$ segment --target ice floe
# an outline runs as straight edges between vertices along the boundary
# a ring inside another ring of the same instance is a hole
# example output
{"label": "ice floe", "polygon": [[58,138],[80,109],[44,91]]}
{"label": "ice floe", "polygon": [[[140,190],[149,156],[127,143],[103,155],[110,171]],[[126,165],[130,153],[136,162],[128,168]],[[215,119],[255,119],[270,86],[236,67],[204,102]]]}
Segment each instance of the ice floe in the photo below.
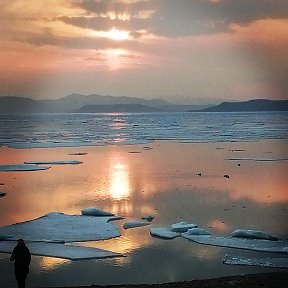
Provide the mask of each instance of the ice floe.
{"label": "ice floe", "polygon": [[81,210],[82,215],[87,216],[114,216],[114,214],[110,212],[102,210],[92,207],[88,208],[84,208],[83,210]]}
{"label": "ice floe", "polygon": [[189,229],[193,228],[197,228],[198,226],[198,225],[190,223],[184,222],[180,222],[178,223],[172,224],[171,227],[172,232],[184,233],[185,232]]}
{"label": "ice floe", "polygon": [[37,219],[11,225],[4,227],[0,227],[0,235],[13,235],[12,240],[16,240],[21,237],[27,241],[65,242],[90,241],[104,240],[120,236],[119,228],[111,223],[107,223],[108,217],[102,217],[75,215],[67,215],[62,213],[52,212]]}
{"label": "ice floe", "polygon": [[196,242],[200,244],[216,246],[242,249],[260,251],[268,252],[281,253],[288,254],[288,241],[274,241],[258,239],[237,238],[233,237],[222,237],[210,235],[190,235],[189,236],[187,232],[180,235],[189,240]]}
{"label": "ice floe", "polygon": [[234,256],[226,255],[223,261],[224,264],[233,265],[242,265],[255,266],[259,266],[277,268],[288,268],[288,257],[276,258],[249,258],[242,256]]}
{"label": "ice floe", "polygon": [[0,192],[0,197],[3,197],[7,194],[5,192]]}
{"label": "ice floe", "polygon": [[51,167],[45,166],[40,166],[33,164],[13,164],[9,165],[0,165],[0,171],[6,172],[15,171],[29,171],[46,170],[50,168]]}
{"label": "ice floe", "polygon": [[200,228],[190,228],[192,229],[188,229],[187,234],[188,235],[210,235],[212,234],[208,231],[204,229]]}
{"label": "ice floe", "polygon": [[152,215],[148,215],[140,218],[143,220],[145,220],[149,222],[153,222],[152,221],[155,217]]}
{"label": "ice floe", "polygon": [[254,230],[238,229],[234,231],[231,234],[232,237],[240,238],[257,239],[269,240],[276,241],[278,240],[278,237],[262,231]]}
{"label": "ice floe", "polygon": [[173,239],[177,237],[181,236],[181,234],[177,232],[174,232],[170,229],[172,228],[162,227],[155,227],[150,229],[150,233],[152,236],[167,239]]}
{"label": "ice floe", "polygon": [[65,160],[63,161],[35,161],[23,162],[26,164],[43,165],[75,165],[83,163],[83,162],[76,160]]}
{"label": "ice floe", "polygon": [[135,221],[130,221],[123,224],[123,226],[124,229],[129,229],[133,228],[142,227],[150,224],[149,222]]}
{"label": "ice floe", "polygon": [[[73,245],[68,245],[52,243],[38,242],[25,242],[30,251],[32,255],[46,256],[51,257],[61,258],[73,260],[92,259],[100,259],[104,258],[119,257],[124,255],[116,253],[109,251],[96,248],[79,246]],[[7,253],[12,253],[13,250],[17,243],[14,241],[8,241],[2,242],[1,240],[0,245],[0,252]]]}
{"label": "ice floe", "polygon": [[76,153],[70,153],[67,155],[71,155],[80,156],[86,155],[89,153],[83,152],[80,152]]}

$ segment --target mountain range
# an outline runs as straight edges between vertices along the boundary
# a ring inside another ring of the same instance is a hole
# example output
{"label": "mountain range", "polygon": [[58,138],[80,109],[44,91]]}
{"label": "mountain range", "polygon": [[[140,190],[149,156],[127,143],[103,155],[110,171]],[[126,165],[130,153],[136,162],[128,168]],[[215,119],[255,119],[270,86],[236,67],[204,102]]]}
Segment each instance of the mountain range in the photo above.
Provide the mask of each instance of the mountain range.
{"label": "mountain range", "polygon": [[196,112],[225,112],[256,111],[288,111],[288,100],[272,100],[260,99],[238,102],[223,102],[217,106],[209,105],[179,105],[173,104],[161,99],[155,99],[149,100],[141,98],[128,97],[124,96],[119,97],[111,96],[105,96],[94,94],[86,96],[79,94],[71,94],[62,98],[54,100],[36,100],[28,98],[12,96],[4,96],[0,97],[0,114],[19,113],[41,113],[45,112],[54,113],[103,113],[126,112]]}

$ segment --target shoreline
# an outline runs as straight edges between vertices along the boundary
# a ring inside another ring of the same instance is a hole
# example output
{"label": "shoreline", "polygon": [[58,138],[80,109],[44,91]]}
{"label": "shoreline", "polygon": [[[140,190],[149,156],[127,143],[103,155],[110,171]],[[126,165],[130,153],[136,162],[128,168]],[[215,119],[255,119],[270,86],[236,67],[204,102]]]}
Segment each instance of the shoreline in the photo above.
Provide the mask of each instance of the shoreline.
{"label": "shoreline", "polygon": [[241,287],[250,288],[284,288],[288,287],[288,270],[284,271],[278,272],[261,273],[253,274],[238,275],[216,278],[199,280],[195,280],[179,282],[175,282],[154,284],[131,284],[109,285],[95,285],[93,284],[89,286],[43,286],[38,288],[94,288],[92,287],[99,288],[189,288],[187,287],[196,288],[200,288],[204,287],[209,288],[215,288],[219,287],[224,288],[233,287],[237,288]]}

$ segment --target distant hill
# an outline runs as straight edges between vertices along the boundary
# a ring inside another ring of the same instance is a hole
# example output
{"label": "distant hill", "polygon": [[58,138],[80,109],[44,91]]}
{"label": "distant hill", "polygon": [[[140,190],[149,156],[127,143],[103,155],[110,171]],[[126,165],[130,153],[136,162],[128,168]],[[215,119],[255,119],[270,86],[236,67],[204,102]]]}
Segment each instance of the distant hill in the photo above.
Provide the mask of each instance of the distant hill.
{"label": "distant hill", "polygon": [[[4,96],[0,97],[0,114],[11,113],[32,113],[41,112],[60,113],[75,112],[84,113],[89,110],[94,112],[98,111],[104,113],[104,111],[112,111],[122,109],[122,111],[130,112],[152,112],[163,111],[176,112],[193,110],[197,110],[209,107],[209,105],[180,105],[172,104],[164,100],[158,98],[149,100],[141,98],[129,97],[123,96],[119,97],[111,96],[104,96],[96,94],[87,95],[75,94],[71,94],[59,99],[35,100],[29,98],[9,96]],[[111,105],[137,105],[135,106],[124,107],[119,106],[112,107]],[[100,106],[98,107],[88,107],[92,105]],[[106,105],[109,107],[102,107]],[[136,106],[141,105],[143,106]]]}
{"label": "distant hill", "polygon": [[[255,100],[246,101],[240,102],[224,102],[216,106],[207,108],[206,109],[198,110],[196,111],[205,112],[237,112],[268,111],[288,111],[288,100],[273,100],[257,99]],[[196,110],[192,110],[189,112],[193,112]]]}
{"label": "distant hill", "polygon": [[162,112],[164,111],[153,107],[152,107],[140,104],[114,104],[110,105],[86,105],[77,110],[73,112],[80,113],[116,113],[123,112],[121,113],[128,112]]}
{"label": "distant hill", "polygon": [[45,111],[45,106],[42,105],[42,104],[35,100],[33,100],[29,98],[20,97],[8,96],[2,96],[4,97],[0,97],[0,112],[1,114],[10,113],[26,113],[37,112],[41,111],[41,112]]}

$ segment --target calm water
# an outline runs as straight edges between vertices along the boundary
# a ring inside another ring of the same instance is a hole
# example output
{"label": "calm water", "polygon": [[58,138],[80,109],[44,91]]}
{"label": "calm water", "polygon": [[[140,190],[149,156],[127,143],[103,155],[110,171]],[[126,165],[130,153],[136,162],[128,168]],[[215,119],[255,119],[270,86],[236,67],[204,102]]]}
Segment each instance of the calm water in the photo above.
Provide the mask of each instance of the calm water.
{"label": "calm water", "polygon": [[[102,260],[69,261],[45,257],[33,257],[28,283],[28,287],[128,283],[152,283],[209,278],[236,274],[272,271],[268,268],[229,266],[221,264],[225,254],[255,257],[276,257],[272,254],[198,245],[181,238],[169,241],[153,238],[149,235],[149,227],[126,230],[121,229],[123,222],[133,219],[139,220],[144,215],[151,214],[155,216],[152,227],[167,226],[180,221],[193,222],[217,235],[225,235],[237,228],[247,228],[264,230],[278,235],[283,238],[288,238],[287,209],[288,198],[287,161],[241,161],[241,166],[227,158],[288,158],[287,133],[288,113],[173,113],[147,114],[50,114],[7,116],[0,116],[0,145],[9,147],[0,149],[0,164],[21,163],[25,161],[78,159],[84,162],[79,166],[53,166],[48,171],[24,172],[0,172],[0,189],[8,195],[0,199],[0,226],[36,218],[53,210],[77,215],[84,207],[98,207],[124,216],[126,220],[114,222],[120,227],[122,237],[108,241],[84,243],[89,246],[102,248],[127,254],[125,258]],[[7,254],[0,254],[1,287],[15,287],[13,267]],[[48,147],[53,148],[17,149],[11,147]],[[87,155],[77,156],[68,154],[86,151]],[[223,178],[223,174],[230,174],[230,179]],[[196,143],[192,142],[217,142],[213,143]]]}

